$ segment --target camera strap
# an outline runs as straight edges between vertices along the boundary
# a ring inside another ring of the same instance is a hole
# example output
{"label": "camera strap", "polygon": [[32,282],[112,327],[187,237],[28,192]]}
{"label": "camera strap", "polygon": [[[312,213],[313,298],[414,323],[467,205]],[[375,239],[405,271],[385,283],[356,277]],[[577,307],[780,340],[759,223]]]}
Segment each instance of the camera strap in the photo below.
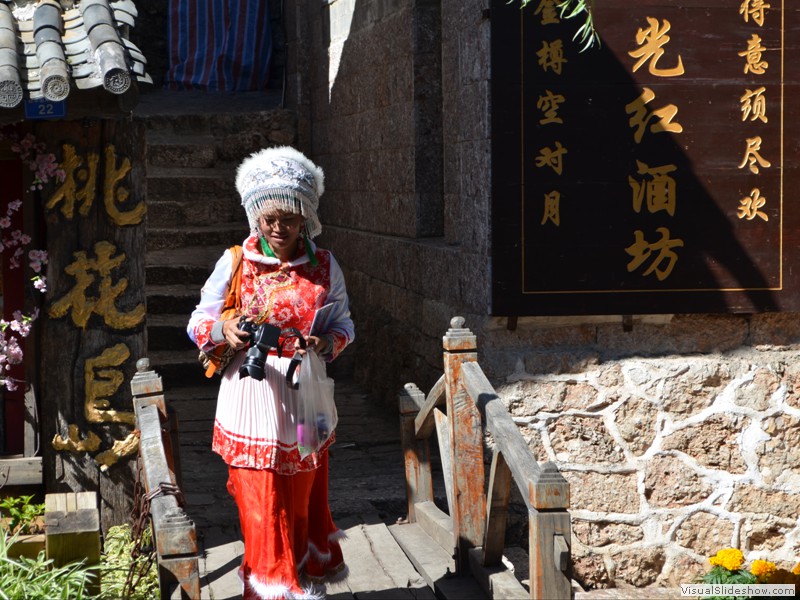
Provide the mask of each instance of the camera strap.
{"label": "camera strap", "polygon": [[[302,361],[303,355],[297,350],[296,350],[290,362],[286,375],[286,385],[292,389],[298,389],[299,384],[294,382],[294,375]],[[288,339],[295,336],[299,341],[301,350],[306,350],[307,346],[306,341],[301,332],[295,328],[292,328],[287,330],[291,334],[284,336]]]}

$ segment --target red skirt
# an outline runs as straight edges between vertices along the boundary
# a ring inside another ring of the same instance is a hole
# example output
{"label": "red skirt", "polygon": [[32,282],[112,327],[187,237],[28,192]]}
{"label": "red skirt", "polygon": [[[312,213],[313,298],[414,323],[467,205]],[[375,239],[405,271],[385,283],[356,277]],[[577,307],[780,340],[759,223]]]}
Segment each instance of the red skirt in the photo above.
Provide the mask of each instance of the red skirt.
{"label": "red skirt", "polygon": [[244,585],[243,600],[292,599],[297,598],[310,599],[325,597],[313,590],[313,584],[342,579],[348,575],[338,540],[345,536],[335,525],[332,519],[328,502],[328,452],[322,452],[320,468],[285,476],[271,470],[229,467],[228,489],[237,504],[244,544],[244,557],[239,573]]}

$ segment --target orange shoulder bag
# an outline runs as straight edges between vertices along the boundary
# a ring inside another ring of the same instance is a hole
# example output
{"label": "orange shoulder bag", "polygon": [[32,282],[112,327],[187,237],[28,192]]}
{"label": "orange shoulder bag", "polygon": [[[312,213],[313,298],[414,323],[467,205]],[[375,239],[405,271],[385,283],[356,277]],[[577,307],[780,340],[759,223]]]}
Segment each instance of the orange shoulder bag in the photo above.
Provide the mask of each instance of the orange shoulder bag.
{"label": "orange shoulder bag", "polygon": [[[240,295],[241,285],[243,249],[238,245],[230,248],[232,255],[232,276],[228,288],[228,292],[219,320],[223,321],[236,317],[241,309],[241,299]],[[221,375],[236,352],[226,341],[207,352],[200,350],[199,359],[205,369],[205,376],[209,378],[216,373]]]}

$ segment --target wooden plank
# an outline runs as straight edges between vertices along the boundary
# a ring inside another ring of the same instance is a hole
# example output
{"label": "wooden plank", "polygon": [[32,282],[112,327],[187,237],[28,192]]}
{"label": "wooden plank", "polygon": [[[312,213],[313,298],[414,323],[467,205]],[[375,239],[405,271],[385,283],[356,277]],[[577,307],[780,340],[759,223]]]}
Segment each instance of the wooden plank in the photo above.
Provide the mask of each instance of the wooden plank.
{"label": "wooden plank", "polygon": [[389,525],[389,531],[396,540],[418,572],[428,584],[436,593],[437,597],[444,599],[463,600],[484,600],[488,597],[473,577],[463,577],[455,575],[455,561],[417,524]]}
{"label": "wooden plank", "polygon": [[0,459],[0,487],[8,485],[41,485],[43,481],[43,474],[42,457],[38,456],[36,457],[25,457]]}
{"label": "wooden plank", "polygon": [[436,598],[421,576],[417,573],[384,524],[358,525],[347,530],[347,537],[341,543],[344,558],[350,569],[348,579],[338,586],[332,585],[328,586],[328,594],[334,594],[343,591],[344,585],[357,598],[367,598],[371,597],[392,600],[407,600],[415,598],[428,598],[432,600]]}
{"label": "wooden plank", "polygon": [[469,550],[470,566],[472,574],[490,598],[494,600],[516,600],[532,596],[516,578],[513,572],[509,571],[502,563],[489,567],[481,565],[483,551],[480,547]]}
{"label": "wooden plank", "polygon": [[453,557],[455,550],[455,541],[452,524],[452,519],[442,511],[432,502],[424,502],[416,505],[415,509],[417,517],[417,522],[430,537],[439,544],[442,549]]}
{"label": "wooden plank", "polygon": [[484,540],[484,554],[481,564],[485,566],[497,566],[501,563],[505,541],[505,535],[512,480],[512,475],[501,452],[495,448],[490,472],[489,489],[489,497],[487,501],[487,525]]}
{"label": "wooden plank", "polygon": [[455,562],[416,522],[403,525],[389,525],[389,531],[398,543],[421,576],[436,593],[437,597],[446,600],[450,598],[457,600],[484,600],[488,597],[472,577],[462,577],[455,575]]}
{"label": "wooden plank", "polygon": [[447,416],[440,410],[437,407],[433,412],[438,442],[441,463],[448,505],[448,512],[451,516],[454,510],[453,495],[453,468],[451,451],[452,447],[450,436],[450,429]]}
{"label": "wooden plank", "polygon": [[418,524],[400,524],[389,526],[389,531],[396,540],[418,572],[432,589],[435,587],[436,582],[447,577],[453,577],[455,573],[455,563],[452,555],[448,555]]}

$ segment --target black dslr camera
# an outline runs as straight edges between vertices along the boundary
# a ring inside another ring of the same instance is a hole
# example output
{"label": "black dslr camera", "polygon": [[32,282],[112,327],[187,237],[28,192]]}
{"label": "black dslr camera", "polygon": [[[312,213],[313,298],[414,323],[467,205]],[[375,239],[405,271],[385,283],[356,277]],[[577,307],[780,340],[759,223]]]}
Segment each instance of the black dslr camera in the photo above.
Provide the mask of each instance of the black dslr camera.
{"label": "black dslr camera", "polygon": [[267,354],[271,348],[277,349],[280,356],[280,339],[281,329],[266,322],[258,325],[241,317],[237,328],[250,334],[245,360],[238,370],[240,378],[249,377],[259,381],[263,380],[265,376],[265,365]]}

